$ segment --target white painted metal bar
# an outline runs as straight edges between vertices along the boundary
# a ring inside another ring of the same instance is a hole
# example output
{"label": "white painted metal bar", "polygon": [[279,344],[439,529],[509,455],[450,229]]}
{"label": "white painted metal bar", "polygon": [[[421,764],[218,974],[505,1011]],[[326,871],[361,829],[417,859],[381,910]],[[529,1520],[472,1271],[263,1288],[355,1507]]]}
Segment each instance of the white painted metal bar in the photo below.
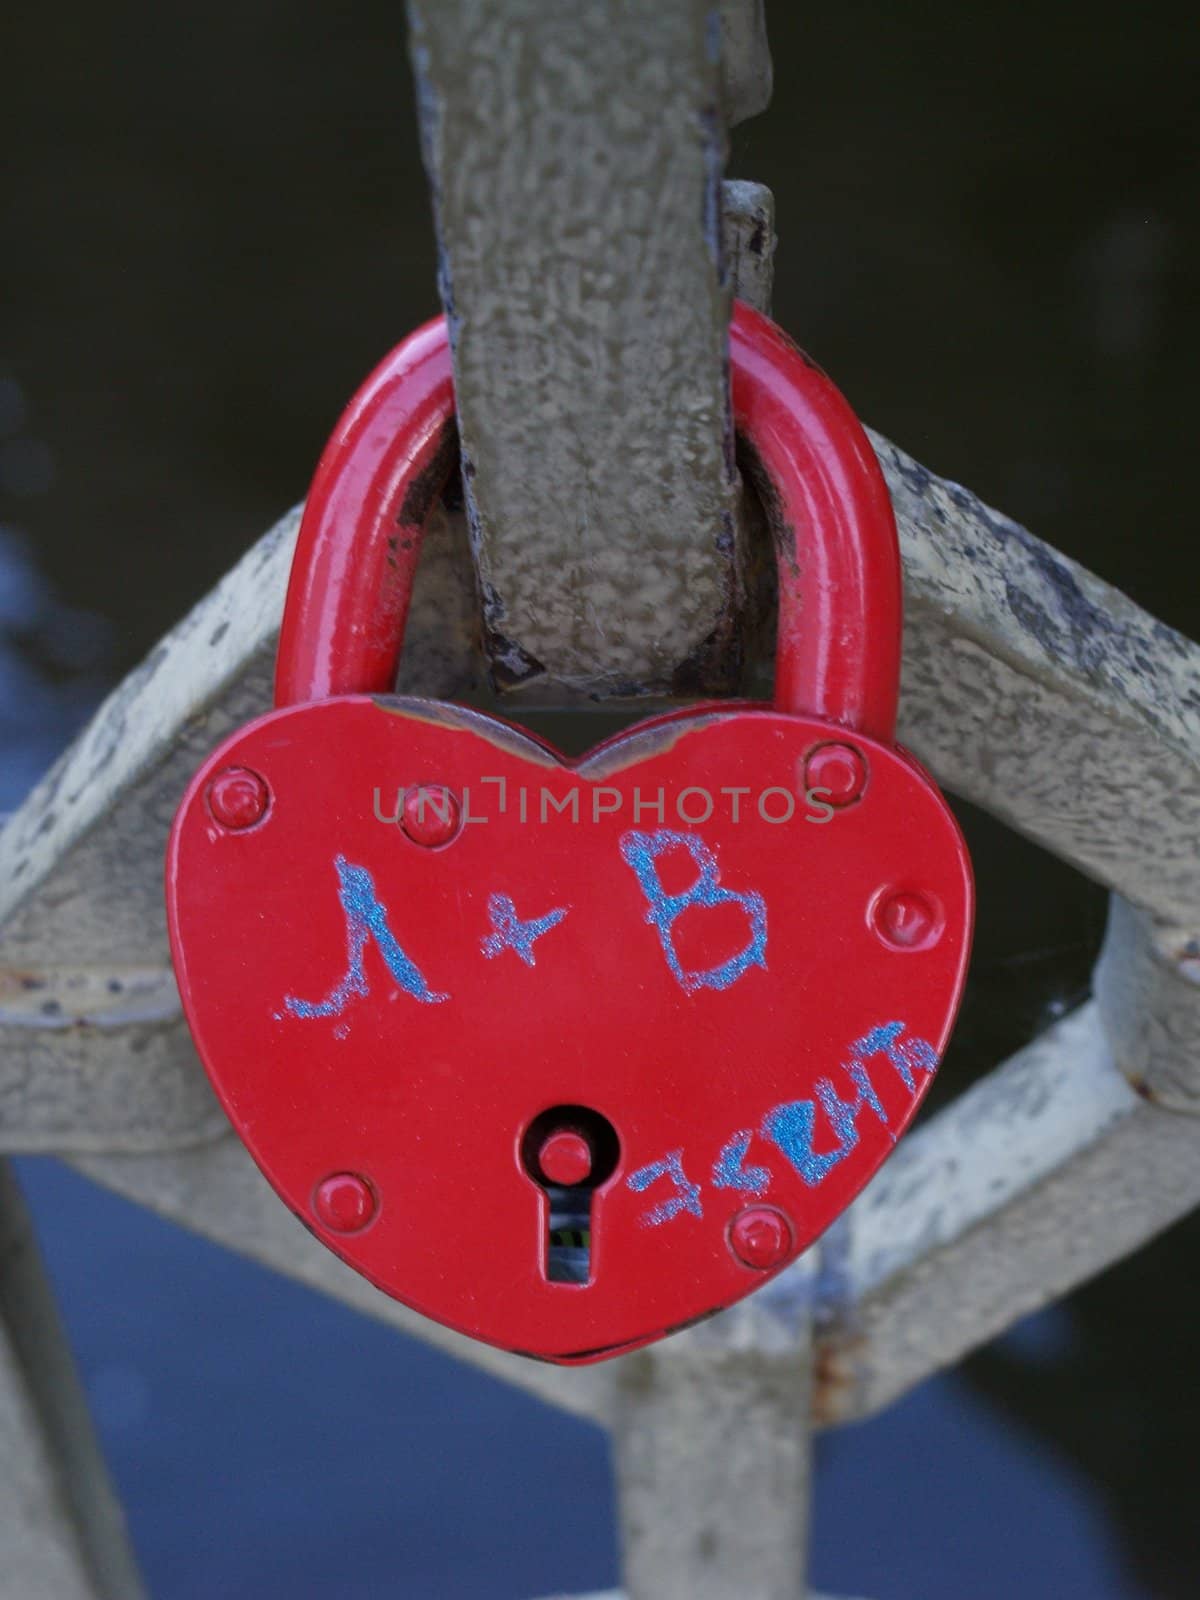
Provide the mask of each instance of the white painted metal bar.
{"label": "white painted metal bar", "polygon": [[721,31],[720,57],[721,103],[725,121],[731,127],[765,110],[770,102],[772,87],[772,67],[765,17],[765,0],[720,0],[719,10]]}
{"label": "white painted metal bar", "polygon": [[0,1335],[0,1592],[4,1600],[97,1600],[98,1592],[86,1567],[54,1471],[53,1460],[39,1425],[39,1418],[7,1339]]}
{"label": "white painted metal bar", "polygon": [[1010,1325],[1115,1262],[1200,1203],[1200,1123],[1150,1103],[1133,1091],[1117,1067],[1093,1003],[1065,1019],[910,1135],[823,1244],[816,1421],[830,1424],[869,1414]]}
{"label": "white painted metal bar", "polygon": [[529,1360],[469,1340],[431,1322],[380,1293],[318,1243],[277,1198],[236,1138],[228,1133],[219,1140],[191,1149],[139,1155],[88,1154],[71,1157],[73,1167],[106,1187],[198,1233],[429,1343],[568,1411],[593,1419],[609,1416],[614,1379],[611,1367],[561,1368]]}
{"label": "white painted metal bar", "polygon": [[[741,590],[726,370],[730,296],[720,257],[720,182],[725,152],[717,13],[709,0],[579,0],[567,7],[554,0],[409,0],[412,49],[426,162],[435,202],[442,293],[453,352],[464,483],[491,667],[504,686],[553,692],[729,691]],[[730,6],[726,34],[745,10]]]}
{"label": "white painted metal bar", "polygon": [[1176,1112],[1200,1114],[1200,917],[1194,918],[1187,929],[1166,923],[1114,896],[1111,900],[1108,930],[1095,977],[1097,1001],[1109,1042],[1124,1074],[1144,1098]]}
{"label": "white painted metal bar", "polygon": [[1200,646],[1173,631],[1107,584],[959,486],[940,479],[878,435],[872,435],[896,506],[905,571],[906,620],[899,736],[937,775],[940,782],[1169,924],[1195,928],[1200,908]]}
{"label": "white painted metal bar", "polygon": [[806,1589],[812,1401],[811,1334],[813,1258],[801,1263],[786,1288],[777,1282],[723,1316],[621,1361],[613,1424],[625,1586],[631,1600],[796,1600]]}
{"label": "white painted metal bar", "polygon": [[141,1600],[143,1589],[125,1533],[124,1520],[93,1430],[86,1402],[43,1270],[28,1215],[7,1164],[0,1161],[0,1600]]}

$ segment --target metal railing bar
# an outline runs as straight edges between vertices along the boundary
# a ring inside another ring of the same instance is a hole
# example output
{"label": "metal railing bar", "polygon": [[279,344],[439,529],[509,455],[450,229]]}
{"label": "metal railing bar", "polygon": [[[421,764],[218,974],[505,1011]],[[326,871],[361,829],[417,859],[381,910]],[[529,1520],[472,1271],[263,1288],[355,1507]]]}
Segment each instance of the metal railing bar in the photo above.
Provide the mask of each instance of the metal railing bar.
{"label": "metal railing bar", "polygon": [[1109,585],[955,484],[940,479],[876,434],[874,440],[896,505],[905,571],[907,617],[899,736],[929,765],[941,782],[1098,881],[1170,922],[1195,924],[1200,902],[1200,646],[1167,627]]}
{"label": "metal railing bar", "polygon": [[93,1428],[86,1400],[40,1257],[27,1210],[7,1163],[0,1162],[0,1567],[0,1593],[14,1600],[141,1600],[144,1590],[126,1534],[124,1519]]}
{"label": "metal railing bar", "polygon": [[519,1357],[454,1333],[384,1295],[323,1247],[281,1203],[232,1134],[204,1147],[150,1155],[75,1155],[69,1164],[89,1178],[160,1215],[475,1366],[569,1412],[591,1420],[608,1421],[615,1381],[612,1367],[561,1368]]}
{"label": "metal railing bar", "polygon": [[1095,1003],[1087,1003],[969,1090],[908,1138],[825,1241],[819,1315],[815,1417],[825,1425],[871,1414],[935,1370],[947,1366],[1033,1309],[1043,1306],[1142,1244],[1200,1202],[1200,1129],[1194,1119],[1160,1108],[1133,1091],[1115,1064]]}

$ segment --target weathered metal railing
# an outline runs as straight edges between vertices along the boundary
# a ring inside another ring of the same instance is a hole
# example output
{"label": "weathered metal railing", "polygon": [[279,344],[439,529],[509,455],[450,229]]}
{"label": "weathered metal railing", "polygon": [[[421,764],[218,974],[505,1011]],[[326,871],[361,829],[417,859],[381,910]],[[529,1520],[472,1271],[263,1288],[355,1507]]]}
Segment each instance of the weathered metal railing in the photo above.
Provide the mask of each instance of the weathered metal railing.
{"label": "weathered metal railing", "polygon": [[[901,737],[949,787],[1113,890],[1109,928],[1092,998],[916,1130],[822,1244],[754,1299],[653,1349],[592,1369],[557,1370],[471,1343],[385,1299],[313,1241],[266,1187],[214,1103],[182,1022],[166,949],[160,866],[168,821],[191,770],[229,729],[268,705],[271,659],[297,514],[277,525],[105,703],[79,740],[0,833],[0,1152],[54,1151],[117,1192],[614,1430],[627,1590],[639,1600],[794,1600],[803,1590],[810,1432],[869,1413],[1142,1243],[1200,1201],[1200,649],[998,513],[876,438],[901,523],[907,610]],[[442,512],[426,539],[400,688],[449,698],[480,691],[476,566],[482,567],[490,654],[520,704],[594,691],[611,667],[583,595],[621,619],[619,688],[718,678],[732,641],[741,556],[719,450],[686,528],[652,495],[653,453],[640,451],[642,482],[600,488],[624,496],[639,536],[608,566],[590,501],[577,525],[554,523],[566,452],[533,484],[511,484],[532,435],[466,350],[496,309],[496,272],[543,269],[580,319],[561,376],[580,378],[595,329],[563,263],[557,209],[532,258],[487,250],[469,230],[474,205],[501,157],[495,150],[438,194],[447,264],[460,319],[460,404],[479,477],[465,518]],[[0,1204],[0,1594],[26,1599],[137,1595],[137,1581],[14,1191],[5,1184]],[[477,38],[490,7],[448,2],[417,31],[432,168],[474,145],[454,120],[469,106],[509,104],[539,63],[509,61],[500,43],[460,60],[455,40]],[[724,327],[718,256],[692,202],[716,183],[712,126],[682,113],[675,139],[696,130],[692,166],[665,183],[634,233],[693,228],[710,265],[693,280],[707,329]],[[678,105],[713,102],[715,64],[689,33],[703,6],[649,1],[625,10],[645,52],[676,61]],[[686,448],[701,453],[725,429],[718,368],[671,367],[619,423],[664,442],[663,408],[704,390]],[[741,294],[763,304],[769,283],[769,196],[752,184],[724,187],[725,251]],[[728,6],[735,65],[744,103],[761,104],[768,79],[753,7]],[[663,634],[658,586],[677,560],[710,579],[672,637]],[[620,90],[631,40],[590,37],[586,89]],[[593,252],[622,225],[601,163],[594,170]],[[633,333],[645,339],[681,268],[664,256],[658,294],[643,286]],[[551,6],[526,0],[504,13],[536,34]],[[542,149],[546,130],[516,120],[507,147]],[[599,406],[587,416],[595,455],[617,441]],[[542,326],[528,306],[513,338],[528,342]],[[531,518],[525,544],[506,539],[515,515]],[[696,355],[695,325],[681,319],[677,341]],[[540,93],[532,118],[567,115]],[[612,129],[597,111],[591,151]]]}

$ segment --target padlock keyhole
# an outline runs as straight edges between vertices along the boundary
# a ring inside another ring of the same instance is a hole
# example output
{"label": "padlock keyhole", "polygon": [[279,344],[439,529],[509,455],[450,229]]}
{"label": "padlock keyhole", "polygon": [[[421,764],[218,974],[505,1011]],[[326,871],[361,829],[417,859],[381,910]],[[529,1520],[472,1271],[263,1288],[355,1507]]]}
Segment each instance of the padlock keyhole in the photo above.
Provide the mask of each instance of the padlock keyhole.
{"label": "padlock keyhole", "polygon": [[593,1271],[593,1199],[598,1189],[613,1175],[619,1155],[619,1141],[613,1125],[599,1113],[587,1107],[571,1105],[551,1108],[534,1119],[522,1140],[522,1159],[526,1172],[546,1196],[544,1235],[542,1245],[542,1270],[548,1282],[587,1286]]}

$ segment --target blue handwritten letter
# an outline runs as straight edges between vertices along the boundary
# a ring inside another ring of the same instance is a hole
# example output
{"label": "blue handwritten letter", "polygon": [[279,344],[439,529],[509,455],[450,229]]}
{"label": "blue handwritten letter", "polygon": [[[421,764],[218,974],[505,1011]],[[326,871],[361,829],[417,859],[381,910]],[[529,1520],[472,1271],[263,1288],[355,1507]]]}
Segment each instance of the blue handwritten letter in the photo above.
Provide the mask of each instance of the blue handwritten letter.
{"label": "blue handwritten letter", "polygon": [[[649,907],[645,920],[656,928],[669,969],[687,994],[704,987],[724,991],[751,966],[766,968],[767,919],[764,898],[755,891],[739,893],[721,886],[715,853],[694,835],[663,829],[651,834],[632,830],[621,836],[620,849],[625,862],[632,868]],[[743,949],[722,963],[708,969],[689,971],[682,967],[674,944],[673,929],[678,918],[691,906],[711,907],[729,903],[738,905],[747,916],[751,936]],[[698,877],[682,894],[667,894],[655,865],[659,856],[676,847],[687,850],[698,870]]]}
{"label": "blue handwritten letter", "polygon": [[745,1158],[752,1136],[752,1130],[746,1129],[734,1134],[723,1147],[713,1169],[712,1182],[715,1188],[732,1188],[741,1192],[757,1195],[763,1194],[769,1186],[771,1174],[764,1166],[745,1166]]}
{"label": "blue handwritten letter", "polygon": [[853,1099],[843,1101],[829,1077],[817,1081],[815,1095],[839,1143],[832,1151],[818,1153],[813,1150],[815,1103],[809,1099],[787,1103],[771,1110],[761,1126],[765,1136],[774,1142],[809,1187],[819,1185],[831,1168],[846,1157],[859,1143],[857,1118],[865,1106],[885,1128],[889,1120],[873,1086],[866,1064],[874,1056],[884,1055],[910,1090],[916,1088],[915,1071],[931,1074],[937,1066],[937,1054],[928,1042],[914,1035],[903,1039],[904,1023],[897,1021],[879,1025],[851,1046],[851,1059],[844,1067],[857,1091]]}
{"label": "blue handwritten letter", "polygon": [[762,1133],[775,1144],[808,1186],[816,1187],[845,1153],[842,1149],[819,1155],[813,1150],[814,1102],[807,1100],[799,1100],[777,1106],[767,1114],[762,1126]]}
{"label": "blue handwritten letter", "polygon": [[925,1040],[914,1034],[902,1039],[905,1025],[899,1021],[892,1021],[876,1027],[852,1046],[852,1054],[860,1061],[864,1062],[874,1056],[883,1054],[910,1090],[915,1088],[914,1072],[931,1075],[937,1070],[938,1058],[935,1049]]}
{"label": "blue handwritten letter", "polygon": [[682,1149],[671,1152],[663,1159],[641,1168],[629,1175],[626,1181],[631,1190],[641,1193],[660,1178],[668,1177],[678,1192],[643,1214],[642,1220],[646,1225],[657,1226],[669,1220],[685,1210],[698,1217],[703,1217],[699,1186],[687,1179],[682,1166]]}
{"label": "blue handwritten letter", "polygon": [[431,990],[422,974],[398,943],[388,927],[386,909],[377,898],[371,877],[366,869],[349,863],[341,855],[334,860],[339,882],[339,896],[346,920],[348,966],[344,977],[323,1001],[315,1002],[285,996],[285,1006],[298,1018],[340,1016],[352,996],[366,996],[370,991],[364,968],[364,952],[368,937],[373,938],[389,972],[397,985],[422,1003],[439,1003],[450,997]]}

